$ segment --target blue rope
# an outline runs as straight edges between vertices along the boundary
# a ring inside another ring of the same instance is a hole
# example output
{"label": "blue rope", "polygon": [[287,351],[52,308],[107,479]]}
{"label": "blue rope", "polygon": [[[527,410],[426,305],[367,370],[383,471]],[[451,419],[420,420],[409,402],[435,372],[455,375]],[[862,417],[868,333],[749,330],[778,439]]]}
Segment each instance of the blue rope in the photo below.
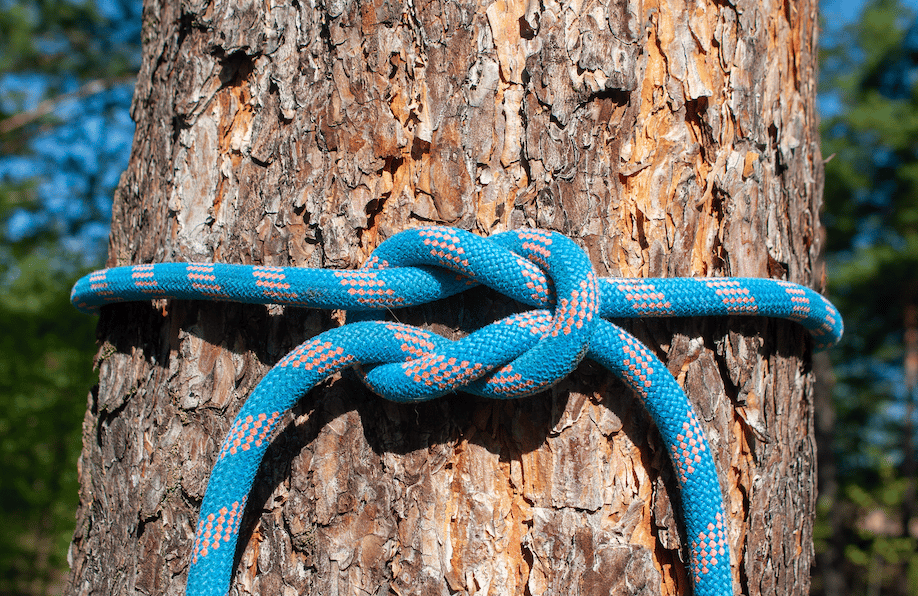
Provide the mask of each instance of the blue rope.
{"label": "blue rope", "polygon": [[240,524],[257,470],[280,421],[302,396],[331,374],[360,363],[366,384],[379,395],[397,402],[421,402],[458,390],[495,398],[514,398],[542,391],[570,373],[585,355],[600,363],[628,384],[641,398],[667,445],[679,485],[695,595],[700,596],[733,595],[726,521],[715,463],[692,405],[663,363],[635,338],[605,318],[734,315],[767,316],[795,320],[808,329],[818,350],[832,345],[842,337],[842,321],[836,309],[819,294],[796,284],[772,280],[729,278],[630,279],[598,278],[582,249],[560,233],[521,229],[484,238],[453,228],[421,228],[404,232],[381,244],[361,269],[345,271],[211,264],[163,264],[113,268],[92,273],[77,282],[70,297],[78,309],[91,313],[108,303],[162,298],[219,300],[366,311],[417,305],[451,296],[481,283],[534,308],[491,324],[455,342],[415,327],[381,320],[374,313],[357,314],[361,320],[324,332],[294,349],[264,377],[242,407],[221,446],[202,505],[192,552],[186,592],[188,596],[223,596],[228,594]]}

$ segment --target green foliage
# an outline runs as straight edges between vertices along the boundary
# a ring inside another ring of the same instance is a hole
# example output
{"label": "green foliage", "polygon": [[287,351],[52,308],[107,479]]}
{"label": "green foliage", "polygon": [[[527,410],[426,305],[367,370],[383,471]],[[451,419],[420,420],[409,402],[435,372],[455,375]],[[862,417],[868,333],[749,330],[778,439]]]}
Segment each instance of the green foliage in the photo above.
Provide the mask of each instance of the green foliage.
{"label": "green foliage", "polygon": [[847,528],[849,534],[844,549],[845,563],[855,569],[867,572],[860,577],[872,578],[873,589],[880,588],[882,593],[899,594],[918,594],[918,537],[910,536],[901,526],[901,507],[907,491],[907,481],[890,466],[884,466],[880,471],[880,483],[873,489],[849,483],[844,492],[844,499],[855,506],[850,510],[855,513],[854,519],[858,520],[854,527]]}
{"label": "green foliage", "polygon": [[907,445],[915,445],[914,427],[907,424],[908,404],[915,399],[914,390],[905,387],[903,326],[906,309],[918,303],[918,83],[918,22],[915,15],[896,0],[870,0],[857,21],[824,42],[823,95],[836,110],[823,121],[823,154],[831,157],[826,165],[825,216],[828,232],[829,292],[846,320],[846,339],[832,354],[837,380],[834,397],[836,408],[835,457],[839,471],[839,493],[834,503],[821,503],[816,533],[817,553],[837,548],[842,555],[834,572],[842,573],[847,590],[851,594],[918,595],[918,531],[909,531],[909,519],[914,520],[914,473]]}
{"label": "green foliage", "polygon": [[[88,239],[104,238],[114,174],[108,169],[122,162],[111,153],[127,153],[132,127],[126,117],[130,92],[115,85],[137,69],[140,0],[0,0],[0,124],[0,192],[0,460],[4,465],[0,478],[0,595],[28,595],[60,593],[67,574],[67,550],[73,534],[78,493],[77,462],[81,447],[81,428],[88,392],[96,381],[92,366],[95,320],[76,312],[69,302],[69,290],[74,280],[100,251],[90,252]],[[88,81],[102,81],[103,93],[89,93]],[[11,232],[10,221],[20,216],[19,232]],[[34,110],[46,99],[53,109]],[[95,235],[79,232],[88,227]],[[25,112],[25,117],[5,120]]]}
{"label": "green foliage", "polygon": [[105,33],[108,25],[107,20],[101,15],[92,1],[48,0],[15,0],[0,3],[0,43],[4,44],[0,56],[0,72],[40,72],[46,74],[82,77],[115,76],[132,72],[130,53],[121,51]]}
{"label": "green foliage", "polygon": [[849,417],[858,425],[841,425],[843,447],[838,454],[849,471],[875,469],[881,462],[854,461],[847,454],[867,454],[867,444],[879,441],[885,454],[900,447],[901,421],[888,416],[890,405],[907,399],[901,394],[903,346],[903,314],[907,306],[918,300],[918,143],[918,86],[912,82],[918,69],[918,52],[914,16],[893,0],[877,0],[866,5],[861,20],[847,29],[837,46],[827,49],[823,82],[840,101],[840,113],[823,121],[823,153],[832,157],[826,165],[825,218],[828,229],[830,292],[846,319],[847,339],[835,353],[840,383],[838,398],[842,422]]}
{"label": "green foliage", "polygon": [[95,320],[74,312],[64,288],[70,283],[45,259],[34,255],[17,263],[18,271],[7,271],[15,280],[0,287],[0,317],[5,327],[0,339],[0,461],[4,461],[4,472],[0,476],[0,594],[43,594],[60,582],[67,567],[66,551],[73,532],[78,489],[77,462],[81,446],[81,425],[88,389],[95,383],[92,365]]}

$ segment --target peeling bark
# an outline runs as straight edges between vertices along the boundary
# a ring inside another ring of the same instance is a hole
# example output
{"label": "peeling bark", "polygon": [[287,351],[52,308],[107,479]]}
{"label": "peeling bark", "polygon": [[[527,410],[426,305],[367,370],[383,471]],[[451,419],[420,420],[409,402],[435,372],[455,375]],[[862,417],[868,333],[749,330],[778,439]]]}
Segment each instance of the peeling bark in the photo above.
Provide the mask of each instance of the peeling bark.
{"label": "peeling bark", "polygon": [[[379,242],[408,227],[431,223],[458,226],[484,235],[522,225],[560,230],[585,247],[600,275],[774,277],[819,286],[821,165],[815,107],[816,3],[704,0],[686,2],[499,0],[495,2],[358,0],[282,4],[221,0],[148,0],[144,12],[144,57],[131,110],[138,125],[130,164],[116,193],[109,265],[184,260],[342,268],[357,267]],[[349,375],[332,378],[304,399],[270,447],[244,520],[235,584],[239,594],[683,594],[689,592],[672,472],[659,438],[634,396],[597,366],[584,362],[573,376],[546,393],[511,402],[493,402],[460,394],[416,406],[396,406],[371,394]],[[85,416],[80,499],[69,594],[183,594],[197,512],[219,444],[241,404],[268,369],[296,344],[340,322],[340,316],[300,309],[183,302],[107,306],[100,319],[100,382]],[[816,477],[808,338],[790,323],[733,318],[632,322],[629,328],[661,357],[698,407],[722,475],[736,583],[745,595],[808,593]],[[513,306],[479,289],[449,302],[396,315],[449,334],[468,332]]]}

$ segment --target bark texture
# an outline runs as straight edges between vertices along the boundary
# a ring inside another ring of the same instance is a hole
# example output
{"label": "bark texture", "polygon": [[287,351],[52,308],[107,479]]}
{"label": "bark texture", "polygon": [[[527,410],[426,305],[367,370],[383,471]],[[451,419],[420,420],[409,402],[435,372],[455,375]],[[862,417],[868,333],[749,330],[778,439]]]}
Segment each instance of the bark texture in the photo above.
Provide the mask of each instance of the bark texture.
{"label": "bark texture", "polygon": [[[184,260],[343,268],[358,266],[380,241],[407,227],[435,222],[486,234],[523,225],[559,230],[584,246],[601,276],[766,276],[819,285],[821,164],[815,107],[816,1],[551,0],[250,2],[245,0],[147,0],[144,11],[144,57],[132,107],[137,129],[132,158],[115,198],[109,265]],[[596,366],[588,363],[550,392],[517,401],[492,402],[459,394],[414,407],[385,403],[348,375],[330,380],[303,400],[270,448],[244,520],[235,584],[238,594],[475,594],[684,594],[689,592],[672,473],[665,450],[635,397]],[[331,313],[210,303],[162,302],[106,307],[100,321],[100,384],[91,394],[85,422],[77,532],[73,541],[70,594],[182,594],[199,504],[220,442],[239,406],[268,369],[293,346],[340,321]],[[808,593],[815,469],[808,339],[793,324],[735,318],[632,323],[629,327],[663,359],[699,409],[722,475],[736,583],[747,595]],[[474,328],[510,307],[498,296],[480,290],[450,303],[396,315],[450,334]]]}

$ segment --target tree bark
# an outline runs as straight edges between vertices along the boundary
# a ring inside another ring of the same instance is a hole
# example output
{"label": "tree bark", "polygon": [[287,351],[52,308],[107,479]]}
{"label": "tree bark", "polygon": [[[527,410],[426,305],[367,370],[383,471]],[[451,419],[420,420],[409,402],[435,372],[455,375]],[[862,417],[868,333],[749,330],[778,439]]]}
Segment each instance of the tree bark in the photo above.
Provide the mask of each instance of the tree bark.
{"label": "tree bark", "polygon": [[[821,285],[819,209],[822,179],[815,105],[817,3],[704,0],[581,2],[337,0],[280,5],[232,0],[147,0],[143,13],[144,56],[132,110],[137,126],[131,161],[115,197],[109,265],[185,260],[338,268],[357,267],[379,242],[405,228],[430,223],[457,226],[485,235],[522,225],[562,231],[584,247],[601,276],[759,276]],[[336,376],[308,395],[272,442],[244,519],[234,585],[239,594],[686,594],[689,590],[673,475],[664,447],[635,396],[595,365],[587,363],[548,393],[499,403],[459,394],[421,405],[393,405],[368,392],[352,375]],[[290,348],[341,321],[336,313],[228,304],[165,301],[105,307],[100,320],[100,383],[90,396],[84,428],[80,503],[69,594],[183,594],[197,513],[221,439],[251,389]],[[802,328],[782,321],[732,318],[629,322],[629,329],[660,356],[697,406],[717,461],[727,511],[735,581],[745,595],[808,593],[816,478],[808,340]],[[447,303],[395,315],[450,334],[476,328],[510,307],[500,296],[481,290]]]}

